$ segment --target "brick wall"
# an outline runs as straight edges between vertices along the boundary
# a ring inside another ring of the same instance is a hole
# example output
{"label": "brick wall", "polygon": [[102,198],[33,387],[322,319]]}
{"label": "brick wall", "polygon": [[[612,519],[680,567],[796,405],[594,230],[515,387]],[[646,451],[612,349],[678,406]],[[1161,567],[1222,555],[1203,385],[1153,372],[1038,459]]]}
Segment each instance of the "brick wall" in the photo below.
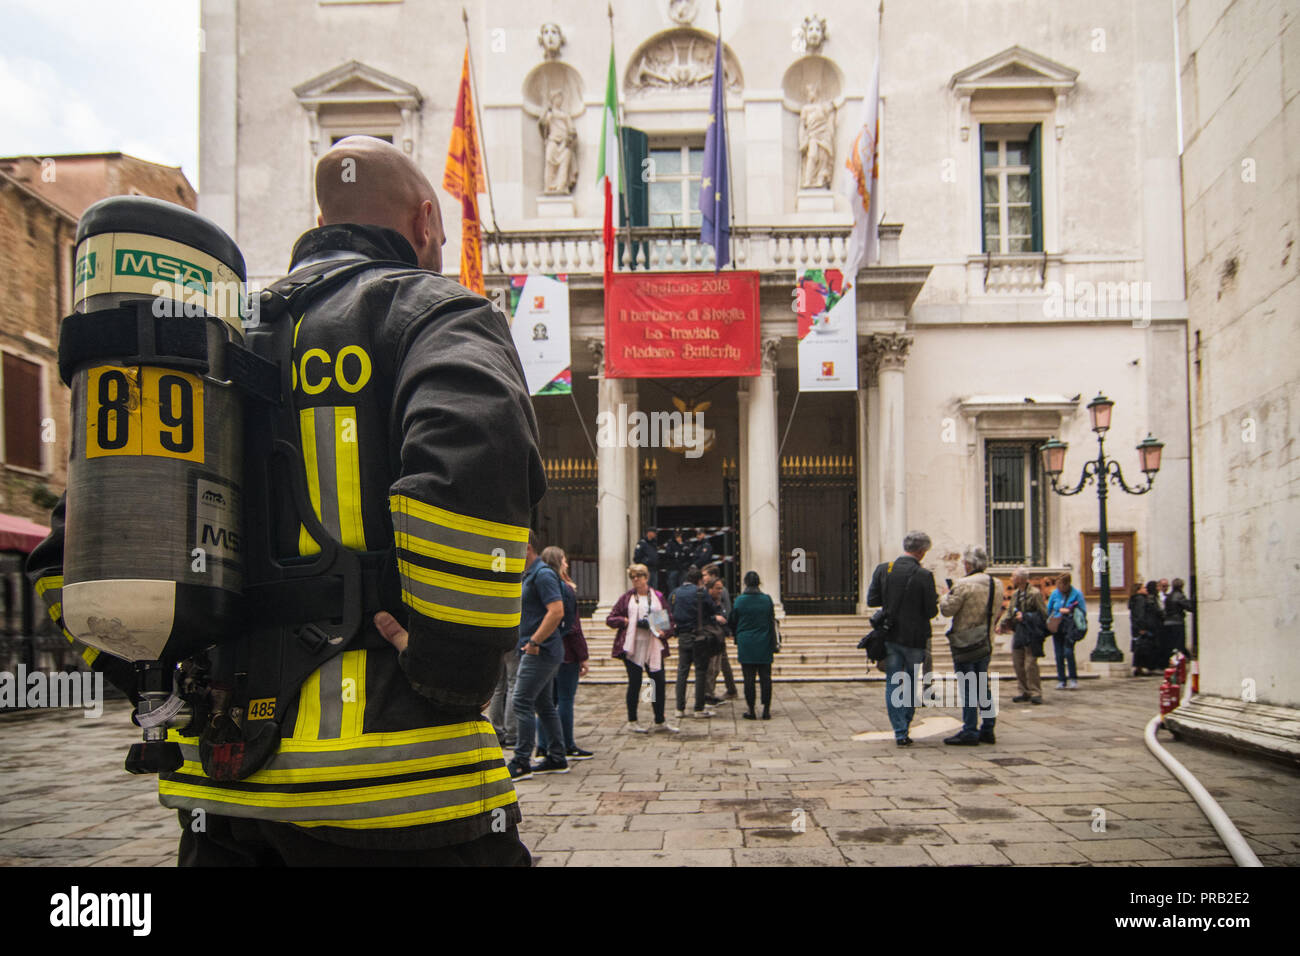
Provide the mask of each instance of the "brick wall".
{"label": "brick wall", "polygon": [[0,350],[40,365],[44,370],[40,417],[52,419],[53,428],[42,429],[53,441],[43,445],[44,465],[38,473],[0,464],[0,511],[48,525],[49,509],[33,500],[35,495],[61,494],[65,488],[68,445],[69,392],[58,379],[56,353],[58,320],[70,304],[69,250],[75,234],[75,223],[70,217],[24,191],[8,179],[0,177]]}

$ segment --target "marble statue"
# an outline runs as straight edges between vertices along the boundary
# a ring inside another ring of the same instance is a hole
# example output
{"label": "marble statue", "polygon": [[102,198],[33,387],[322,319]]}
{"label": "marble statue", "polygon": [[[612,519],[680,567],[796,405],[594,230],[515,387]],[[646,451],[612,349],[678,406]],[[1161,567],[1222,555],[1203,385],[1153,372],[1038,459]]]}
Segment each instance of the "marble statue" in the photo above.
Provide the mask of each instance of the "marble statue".
{"label": "marble statue", "polygon": [[539,128],[545,144],[543,184],[545,195],[571,195],[577,180],[577,131],[572,117],[565,107],[563,91],[555,90],[550,95],[549,104],[539,118]]}
{"label": "marble statue", "polygon": [[833,101],[818,99],[819,91],[816,83],[806,86],[807,102],[800,110],[799,145],[801,157],[800,188],[805,189],[829,188],[832,176],[836,114]]}

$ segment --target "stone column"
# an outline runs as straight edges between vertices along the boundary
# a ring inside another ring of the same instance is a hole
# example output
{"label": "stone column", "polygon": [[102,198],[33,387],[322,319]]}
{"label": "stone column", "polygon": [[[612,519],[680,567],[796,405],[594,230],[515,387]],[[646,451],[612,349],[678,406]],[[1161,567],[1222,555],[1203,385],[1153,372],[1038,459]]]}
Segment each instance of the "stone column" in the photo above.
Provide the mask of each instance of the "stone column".
{"label": "stone column", "polygon": [[879,355],[878,380],[879,401],[878,436],[875,472],[879,483],[879,523],[881,548],[888,553],[895,553],[900,549],[907,530],[905,436],[904,400],[905,396],[904,367],[907,353],[913,341],[911,337],[896,333],[872,335],[872,343]]}
{"label": "stone column", "polygon": [[857,471],[859,530],[859,595],[857,614],[867,613],[866,599],[872,571],[881,558],[877,517],[880,511],[877,502],[878,487],[874,475],[877,455],[878,417],[879,393],[877,383],[878,354],[868,343],[859,354],[859,388],[857,394]]}
{"label": "stone column", "polygon": [[[627,464],[627,449],[618,446],[627,438],[617,434],[619,405],[624,401],[623,379],[605,377],[603,340],[593,338],[586,341],[594,358],[598,377],[597,462],[598,476],[597,499],[598,521],[598,605],[592,616],[602,620],[625,590],[625,573],[631,545],[628,539]],[[607,422],[603,431],[600,426]]]}
{"label": "stone column", "polygon": [[762,588],[771,596],[780,617],[784,615],[780,594],[779,563],[782,559],[780,551],[778,438],[776,373],[779,338],[764,338],[762,345],[762,371],[758,376],[750,379],[747,422],[747,458],[743,465],[742,478],[749,488],[742,532],[748,539],[750,560],[762,583]]}
{"label": "stone column", "polygon": [[[628,522],[629,560],[636,543],[643,533],[640,523],[640,449],[630,445],[625,451],[626,494]],[[628,420],[638,408],[637,380],[633,379],[622,380],[623,388],[623,399],[627,406]]]}
{"label": "stone column", "polygon": [[750,391],[750,379],[742,378],[738,380],[737,398],[738,402],[738,449],[737,466],[739,470],[738,493],[739,501],[738,513],[741,521],[739,529],[740,543],[739,559],[742,565],[739,571],[742,581],[744,573],[753,568],[753,556],[750,533],[746,519],[749,512],[749,484],[748,480],[749,448],[748,430]]}

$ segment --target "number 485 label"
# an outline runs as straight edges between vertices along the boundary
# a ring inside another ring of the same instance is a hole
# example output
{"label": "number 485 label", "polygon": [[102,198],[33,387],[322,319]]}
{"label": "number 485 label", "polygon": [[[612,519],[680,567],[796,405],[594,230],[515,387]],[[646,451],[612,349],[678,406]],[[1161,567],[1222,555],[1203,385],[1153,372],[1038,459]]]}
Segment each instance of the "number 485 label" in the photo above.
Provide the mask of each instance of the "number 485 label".
{"label": "number 485 label", "polygon": [[202,463],[204,459],[203,379],[180,371],[151,367],[133,368],[103,366],[90,369],[87,384],[87,458],[115,455],[142,455],[182,459]]}

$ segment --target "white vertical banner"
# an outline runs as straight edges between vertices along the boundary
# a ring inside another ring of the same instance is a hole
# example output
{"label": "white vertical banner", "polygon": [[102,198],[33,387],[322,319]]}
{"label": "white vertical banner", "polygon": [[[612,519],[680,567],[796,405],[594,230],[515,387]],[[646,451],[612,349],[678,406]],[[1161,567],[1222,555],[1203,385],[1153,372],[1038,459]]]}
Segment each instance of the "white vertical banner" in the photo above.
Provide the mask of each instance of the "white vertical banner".
{"label": "white vertical banner", "polygon": [[807,269],[799,275],[796,291],[796,310],[798,314],[798,362],[800,391],[856,391],[858,386],[856,290],[853,284],[846,284],[840,270]]}
{"label": "white vertical banner", "polygon": [[530,395],[570,394],[572,390],[569,294],[566,275],[520,275],[511,277],[509,311],[512,335],[526,378]]}

